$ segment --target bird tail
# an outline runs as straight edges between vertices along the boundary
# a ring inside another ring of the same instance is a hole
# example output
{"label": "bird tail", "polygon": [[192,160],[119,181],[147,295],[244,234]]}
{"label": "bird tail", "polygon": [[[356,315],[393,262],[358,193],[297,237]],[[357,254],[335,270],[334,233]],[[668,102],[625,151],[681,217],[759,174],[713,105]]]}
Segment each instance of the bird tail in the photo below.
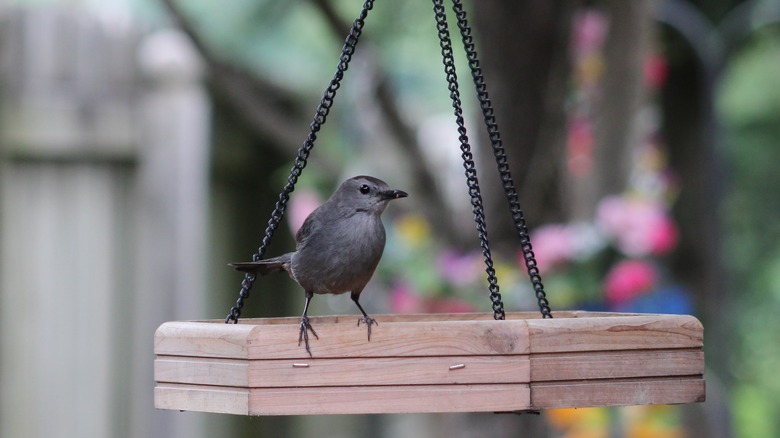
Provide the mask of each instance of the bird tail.
{"label": "bird tail", "polygon": [[273,272],[283,271],[287,270],[291,260],[292,253],[288,253],[274,258],[250,262],[237,262],[229,263],[230,266],[241,272],[252,273],[259,276],[263,276]]}

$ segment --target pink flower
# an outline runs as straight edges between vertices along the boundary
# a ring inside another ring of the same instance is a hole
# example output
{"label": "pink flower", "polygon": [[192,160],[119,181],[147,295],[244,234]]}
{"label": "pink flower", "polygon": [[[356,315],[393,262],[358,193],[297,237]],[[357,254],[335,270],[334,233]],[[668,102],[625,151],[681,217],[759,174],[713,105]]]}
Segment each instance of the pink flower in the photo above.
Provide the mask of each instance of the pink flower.
{"label": "pink flower", "polygon": [[646,262],[638,260],[626,260],[620,262],[613,267],[607,275],[604,284],[605,298],[610,305],[615,305],[623,303],[633,298],[651,290],[655,285],[657,281],[657,273],[654,267]]}
{"label": "pink flower", "polygon": [[644,78],[647,86],[652,89],[660,89],[665,82],[668,75],[668,66],[665,58],[660,53],[654,52],[647,56],[644,63]]}
{"label": "pink flower", "polygon": [[662,255],[667,254],[675,248],[679,240],[679,232],[677,226],[673,220],[667,216],[664,216],[657,221],[651,231],[649,236],[651,251],[653,255]]}
{"label": "pink flower", "polygon": [[[553,268],[571,259],[574,251],[573,238],[569,229],[564,225],[553,224],[543,226],[535,230],[531,235],[531,240],[536,260],[540,270]],[[521,266],[525,263],[522,251],[518,255],[518,262]]]}
{"label": "pink flower", "polygon": [[615,239],[618,249],[627,255],[634,257],[644,256],[649,254],[660,255],[670,252],[676,246],[678,238],[677,229],[663,204],[647,199],[614,196],[603,199],[597,207],[596,221],[598,225],[606,235]]}
{"label": "pink flower", "polygon": [[570,172],[578,177],[583,177],[589,174],[592,169],[594,136],[592,125],[588,120],[582,118],[578,118],[569,122],[567,144],[568,148],[567,153],[567,167]]}
{"label": "pink flower", "polygon": [[483,271],[481,255],[477,252],[463,254],[450,250],[446,250],[440,256],[437,261],[437,267],[440,275],[454,285],[461,286],[474,282],[478,279]]}
{"label": "pink flower", "polygon": [[603,14],[591,9],[576,15],[574,19],[573,43],[576,53],[580,54],[597,50],[601,47],[608,31],[608,21]]}

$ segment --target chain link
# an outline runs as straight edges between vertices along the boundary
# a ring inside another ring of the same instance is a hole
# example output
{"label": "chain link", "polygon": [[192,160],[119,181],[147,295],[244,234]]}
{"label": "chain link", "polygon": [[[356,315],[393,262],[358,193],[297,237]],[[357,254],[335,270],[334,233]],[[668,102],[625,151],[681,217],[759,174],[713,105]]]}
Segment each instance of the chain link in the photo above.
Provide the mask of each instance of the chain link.
{"label": "chain link", "polygon": [[524,260],[538,303],[541,314],[545,318],[552,318],[551,310],[546,295],[529,236],[525,220],[509,169],[507,157],[501,138],[491,102],[484,79],[473,40],[471,29],[467,20],[466,13],[460,0],[452,0],[466,55],[476,89],[478,98],[495,158],[501,181],[509,203],[511,213],[519,238]]}
{"label": "chain link", "polygon": [[[310,132],[303,144],[299,149],[286,184],[280,194],[270,218],[260,248],[252,257],[253,262],[262,259],[271,241],[273,235],[284,215],[290,195],[293,191],[296,183],[307,163],[308,158],[316,140],[317,134],[326,120],[341,82],[351,60],[363,28],[369,11],[373,8],[374,0],[366,0],[358,18],[354,21],[351,29],[345,40],[335,73],[324,93],[320,103],[317,108],[312,122],[310,126]],[[224,323],[237,322],[242,309],[256,278],[255,274],[247,273],[242,282],[239,297],[227,316]]]}
{"label": "chain link", "polygon": [[500,320],[506,319],[489,245],[481,194],[474,162],[464,121],[450,35],[447,23],[446,13],[443,5],[442,0],[433,0],[433,7],[446,77],[454,110],[465,172],[467,179],[468,190],[471,197],[472,210],[485,263],[491,301],[495,319]]}

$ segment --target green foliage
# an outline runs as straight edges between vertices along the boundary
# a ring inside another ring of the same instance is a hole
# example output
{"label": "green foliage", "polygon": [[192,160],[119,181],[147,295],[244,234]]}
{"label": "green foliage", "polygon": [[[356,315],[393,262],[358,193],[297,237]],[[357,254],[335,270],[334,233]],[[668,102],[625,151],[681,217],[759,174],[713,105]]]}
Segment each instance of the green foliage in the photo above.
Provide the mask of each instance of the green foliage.
{"label": "green foliage", "polygon": [[741,436],[776,436],[780,431],[780,420],[768,413],[780,411],[780,382],[776,377],[776,365],[780,360],[780,321],[776,318],[780,310],[780,187],[780,173],[776,170],[780,157],[780,88],[776,86],[780,73],[780,33],[767,31],[762,33],[736,57],[723,81],[719,101],[719,109],[725,122],[732,187],[724,209],[727,234],[727,259],[733,268],[736,300],[733,311],[741,344],[735,347],[733,364],[737,381],[733,401],[736,423]]}

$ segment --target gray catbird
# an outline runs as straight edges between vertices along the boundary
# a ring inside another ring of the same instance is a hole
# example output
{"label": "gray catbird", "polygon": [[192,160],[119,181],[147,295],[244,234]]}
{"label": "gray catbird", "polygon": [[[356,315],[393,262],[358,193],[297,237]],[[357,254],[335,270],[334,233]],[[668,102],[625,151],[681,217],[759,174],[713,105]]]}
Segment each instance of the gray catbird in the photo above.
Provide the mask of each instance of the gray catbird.
{"label": "gray catbird", "polygon": [[382,255],[385,243],[385,230],[380,218],[389,201],[408,196],[404,191],[390,189],[384,181],[370,176],[357,176],[343,182],[330,199],[312,212],[306,219],[296,235],[296,251],[273,258],[253,262],[233,263],[229,265],[240,271],[262,276],[272,272],[285,271],[305,290],[305,303],[299,330],[299,345],[303,340],[307,352],[311,355],[308,339],[308,331],[318,338],[307,317],[308,306],[314,294],[339,294],[350,292],[353,300],[364,316],[358,320],[358,326],[362,322],[367,325],[369,342],[371,334],[371,326],[378,323],[366,313],[359,302],[360,294],[370,279]]}

